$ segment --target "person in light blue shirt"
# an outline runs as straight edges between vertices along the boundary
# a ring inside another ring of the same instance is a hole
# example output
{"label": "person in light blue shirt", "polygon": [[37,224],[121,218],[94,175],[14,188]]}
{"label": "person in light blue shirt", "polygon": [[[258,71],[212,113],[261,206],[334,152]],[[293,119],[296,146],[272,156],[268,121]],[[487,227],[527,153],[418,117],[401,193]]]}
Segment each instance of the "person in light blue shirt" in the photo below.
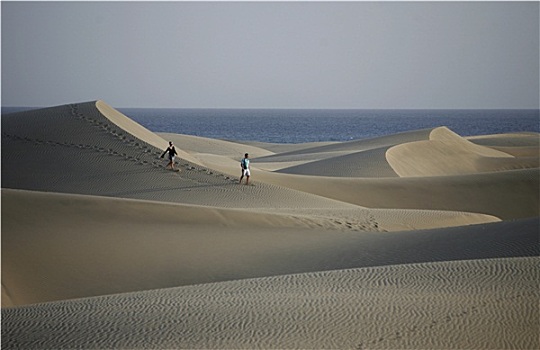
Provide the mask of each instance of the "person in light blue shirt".
{"label": "person in light blue shirt", "polygon": [[244,177],[245,175],[246,179],[246,185],[250,184],[249,183],[250,173],[250,164],[249,155],[247,152],[244,157],[241,161],[240,163],[242,171],[242,173],[239,182],[241,184]]}

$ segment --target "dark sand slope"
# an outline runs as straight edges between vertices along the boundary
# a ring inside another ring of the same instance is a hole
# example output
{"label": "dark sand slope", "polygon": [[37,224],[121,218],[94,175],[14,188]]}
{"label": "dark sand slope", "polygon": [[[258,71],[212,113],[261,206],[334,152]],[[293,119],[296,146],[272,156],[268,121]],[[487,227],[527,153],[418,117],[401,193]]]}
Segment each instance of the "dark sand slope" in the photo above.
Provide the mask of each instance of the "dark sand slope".
{"label": "dark sand slope", "polygon": [[332,220],[262,213],[248,213],[244,211],[100,197],[4,190],[2,194],[3,209],[2,234],[2,275],[3,291],[10,298],[3,300],[4,306],[25,304],[150,289],[282,274],[421,262],[538,255],[537,237],[538,219],[534,219],[433,230],[387,233],[354,232]]}
{"label": "dark sand slope", "polygon": [[[351,207],[335,201],[266,184],[255,187],[237,187],[237,179],[201,166],[196,159],[179,149],[181,174],[165,170],[166,161],[159,157],[168,142],[140,126],[139,138],[125,130],[131,128],[133,122],[127,118],[121,120],[104,117],[95,102],[18,113],[14,116],[2,118],[2,188],[8,188],[55,192],[84,194],[230,207],[274,207],[276,205],[265,198],[279,198],[281,207],[300,206],[310,203],[315,207]],[[153,147],[161,141],[162,148]]]}

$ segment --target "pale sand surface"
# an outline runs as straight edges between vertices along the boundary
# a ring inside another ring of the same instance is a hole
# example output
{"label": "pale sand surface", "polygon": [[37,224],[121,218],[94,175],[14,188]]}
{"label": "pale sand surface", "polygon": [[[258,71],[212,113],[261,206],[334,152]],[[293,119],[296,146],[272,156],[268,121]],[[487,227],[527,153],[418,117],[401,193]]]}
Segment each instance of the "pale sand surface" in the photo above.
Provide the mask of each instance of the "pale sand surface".
{"label": "pale sand surface", "polygon": [[432,176],[470,174],[525,168],[538,168],[538,158],[534,164],[528,156],[525,160],[515,158],[510,154],[487,147],[475,144],[443,127],[433,130],[428,141],[411,142],[392,147],[386,152],[386,158],[393,169],[402,177],[417,176]]}
{"label": "pale sand surface", "polygon": [[[289,145],[211,139],[187,135],[153,133],[100,101],[28,111],[2,119],[2,348],[485,348],[538,348],[538,230],[539,202],[538,133],[525,133],[463,137],[444,127],[414,131],[366,140]],[[167,161],[159,157],[170,139],[177,145],[179,173],[164,169]],[[252,158],[252,186],[238,185],[240,159],[246,151]]]}

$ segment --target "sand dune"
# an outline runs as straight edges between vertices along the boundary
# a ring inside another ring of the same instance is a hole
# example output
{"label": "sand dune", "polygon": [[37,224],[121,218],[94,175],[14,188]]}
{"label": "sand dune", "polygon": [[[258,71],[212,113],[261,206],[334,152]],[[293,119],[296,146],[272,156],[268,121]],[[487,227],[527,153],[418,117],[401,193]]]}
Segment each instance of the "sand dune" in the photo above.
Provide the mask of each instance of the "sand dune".
{"label": "sand dune", "polygon": [[294,143],[287,143],[283,144],[277,143],[272,143],[252,141],[235,140],[234,142],[244,145],[252,146],[264,149],[269,151],[273,153],[285,153],[318,147],[330,145],[338,144],[341,143],[336,141],[316,142],[311,142],[292,144]]}
{"label": "sand dune", "polygon": [[[136,138],[99,113],[94,103],[86,103],[77,107],[76,111],[68,105],[46,110],[43,118],[39,118],[40,112],[28,112],[3,120],[2,157],[2,187],[10,188],[129,198],[240,208],[275,207],[278,200],[281,207],[351,207],[347,204],[263,183],[248,187],[237,187],[238,170],[231,176],[202,166],[199,160],[189,154],[189,160],[181,158],[179,167],[183,172],[177,173],[165,170],[166,161],[158,157],[163,151],[152,146],[153,139]],[[33,154],[32,163],[20,154]],[[51,124],[46,124],[43,120],[51,120]],[[72,128],[75,134],[70,134]]]}
{"label": "sand dune", "polygon": [[301,164],[279,170],[280,173],[323,176],[342,177],[396,177],[398,176],[385,159],[385,155],[388,147],[383,147],[355,153],[335,156],[316,161]]}
{"label": "sand dune", "polygon": [[423,130],[419,130],[399,133],[391,135],[374,138],[372,139],[358,140],[320,145],[316,144],[312,147],[289,151],[281,152],[278,157],[306,154],[337,152],[355,152],[368,150],[393,145],[427,139],[433,129],[425,129]]}
{"label": "sand dune", "polygon": [[230,157],[235,159],[242,158],[245,153],[249,153],[252,158],[261,157],[276,154],[263,148],[262,148],[240,144],[235,142],[188,135],[165,133],[157,133],[161,136],[166,139],[174,142],[177,147],[192,154],[210,154]]}
{"label": "sand dune", "polygon": [[[95,105],[96,109],[100,112],[101,115],[109,119],[114,125],[119,127],[137,139],[142,140],[146,143],[159,149],[164,149],[168,146],[167,141],[164,140],[156,134],[148,130],[108,105],[103,101],[97,101]],[[196,163],[198,162],[182,149],[177,151],[180,158]],[[84,113],[79,115],[84,118]]]}
{"label": "sand dune", "polygon": [[[2,117],[2,348],[10,348],[379,348],[538,348],[538,302],[539,152],[539,134],[531,133],[463,137],[444,127],[406,132],[373,139],[293,145],[213,139],[188,135],[152,133],[101,100],[29,111]],[[170,139],[177,145],[179,173],[164,169],[167,162],[159,157]],[[246,151],[252,158],[252,185],[238,185],[239,161]]]}
{"label": "sand dune", "polygon": [[539,169],[523,169],[525,170],[504,171],[493,173],[450,176],[398,178],[346,178],[305,176],[301,175],[294,176],[271,173],[261,173],[256,176],[267,182],[312,193],[341,201],[371,208],[389,208],[463,211],[488,214],[509,220],[519,218],[539,216]]}
{"label": "sand dune", "polygon": [[442,127],[433,130],[430,135],[430,140],[402,144],[391,148],[387,151],[386,156],[389,163],[396,173],[403,177],[418,176],[431,176],[452,175],[469,174],[492,171],[491,167],[481,166],[481,164],[487,164],[481,160],[488,158],[496,158],[496,162],[503,163],[509,158],[514,159],[511,155],[488,147],[477,145],[467,140],[452,132],[446,128]]}
{"label": "sand dune", "polygon": [[[414,218],[398,214],[377,213],[373,217],[367,210],[351,212],[349,219],[334,215],[309,215],[305,213],[280,214],[101,197],[46,193],[4,189],[2,194],[3,210],[3,245],[2,270],[3,287],[11,298],[6,305],[21,305],[33,303],[243,278],[389,264],[489,257],[534,255],[537,220],[504,224],[486,224],[481,239],[470,240],[469,233],[477,231],[478,227],[466,226],[444,231],[432,230],[377,234],[377,215],[385,221],[414,222]],[[434,220],[444,217],[444,213],[434,214]],[[450,240],[455,248],[447,247]],[[411,249],[419,252],[410,255]],[[449,221],[456,220],[449,214]]]}
{"label": "sand dune", "polygon": [[487,135],[471,137],[467,139],[476,144],[483,145],[498,150],[516,157],[530,157],[538,159],[538,150],[540,146],[540,136],[536,133],[519,133],[517,134],[493,135]]}
{"label": "sand dune", "polygon": [[284,151],[274,155],[263,157],[259,157],[257,160],[258,163],[279,162],[288,162],[300,160],[304,162],[311,161],[316,161],[344,155],[388,147],[401,143],[427,139],[432,129],[428,129],[401,133],[372,139],[350,141],[346,142],[326,144],[315,144],[311,147],[289,150]]}
{"label": "sand dune", "polygon": [[490,147],[506,147],[510,148],[517,147],[527,147],[538,148],[540,145],[540,137],[538,133],[531,133],[523,132],[521,133],[511,133],[499,135],[483,135],[467,137],[468,140],[472,142],[480,145],[484,145]]}
{"label": "sand dune", "polygon": [[399,265],[251,279],[58,302],[3,310],[2,325],[3,346],[10,348],[145,348],[168,349],[176,348],[225,349],[426,349],[535,349],[540,348],[538,301],[538,258],[511,258],[422,264]]}
{"label": "sand dune", "polygon": [[[158,158],[162,151],[151,146],[154,140],[138,139],[113,123],[114,118],[102,116],[93,102],[75,106],[63,106],[45,110],[45,116],[55,121],[48,126],[32,120],[39,118],[41,112],[29,112],[20,114],[15,118],[8,118],[3,122],[2,169],[16,169],[16,171],[3,171],[3,187],[20,189],[140,199],[222,207],[259,209],[286,208],[293,210],[300,208],[317,208],[335,211],[355,209],[358,203],[346,203],[340,198],[326,198],[318,193],[313,194],[303,188],[298,191],[294,188],[295,178],[287,178],[276,186],[267,180],[264,173],[254,175],[255,186],[238,186],[240,152],[236,160],[219,154],[197,153],[190,151],[190,157],[195,163],[183,159],[179,161],[180,174],[164,170],[165,160]],[[30,152],[36,157],[32,163],[19,155],[23,152]],[[458,214],[454,225],[471,224],[470,216],[461,222]],[[229,142],[229,154],[240,151]],[[437,227],[434,216],[429,216],[430,227]],[[302,183],[317,185],[318,177]],[[474,223],[493,221],[490,216]],[[192,137],[198,145],[208,142]],[[139,131],[139,136],[148,135],[149,131]],[[358,149],[350,144],[343,149]],[[75,130],[75,136],[69,133],[70,128]],[[434,208],[415,207],[411,209],[430,209]],[[406,227],[414,227],[414,223],[408,223]],[[418,228],[425,228],[426,224],[420,224]],[[217,145],[223,145],[223,142],[213,142]],[[449,221],[444,217],[445,226]],[[215,149],[225,149],[216,145]],[[210,150],[202,148],[203,153]],[[339,148],[335,144],[329,147]]]}

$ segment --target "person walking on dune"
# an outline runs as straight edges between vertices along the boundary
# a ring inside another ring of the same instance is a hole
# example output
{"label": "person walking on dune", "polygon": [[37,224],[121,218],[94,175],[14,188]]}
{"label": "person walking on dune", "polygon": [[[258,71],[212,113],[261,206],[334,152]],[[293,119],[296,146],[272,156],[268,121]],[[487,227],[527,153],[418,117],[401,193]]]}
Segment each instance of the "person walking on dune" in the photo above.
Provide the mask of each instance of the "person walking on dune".
{"label": "person walking on dune", "polygon": [[239,184],[241,184],[244,177],[245,175],[246,179],[246,185],[250,184],[249,183],[250,173],[250,162],[248,153],[246,153],[244,157],[241,161],[240,163],[242,171],[241,178],[240,176]]}
{"label": "person walking on dune", "polygon": [[177,153],[173,144],[173,142],[169,142],[169,146],[168,147],[163,153],[160,158],[164,158],[165,154],[168,153],[169,161],[169,162],[166,167],[166,168],[170,167],[172,169],[170,170],[176,171],[176,169],[174,167],[175,157],[177,154]]}

